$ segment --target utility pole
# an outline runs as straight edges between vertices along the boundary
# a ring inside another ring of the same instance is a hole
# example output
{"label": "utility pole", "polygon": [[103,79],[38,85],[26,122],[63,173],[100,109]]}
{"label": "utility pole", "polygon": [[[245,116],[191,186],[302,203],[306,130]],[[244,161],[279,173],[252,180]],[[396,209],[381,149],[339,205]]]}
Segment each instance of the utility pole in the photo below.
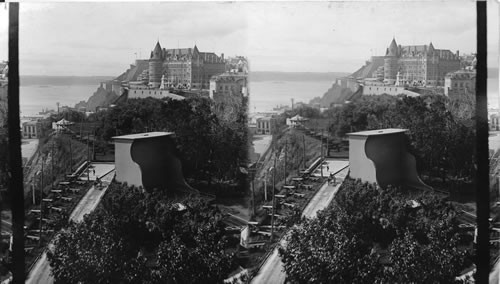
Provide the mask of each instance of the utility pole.
{"label": "utility pole", "polygon": [[73,171],[73,167],[72,169],[73,161],[72,149],[71,140],[71,136],[69,139],[70,156],[70,170],[72,175]]}
{"label": "utility pole", "polygon": [[328,157],[329,155],[329,133],[327,130],[326,143],[326,155],[324,156]]}
{"label": "utility pole", "polygon": [[251,179],[252,195],[252,217],[255,216],[255,199],[254,184],[255,172],[255,168],[251,169],[251,174],[252,172]]}
{"label": "utility pole", "polygon": [[321,171],[321,177],[323,177],[323,130],[322,128],[321,137],[321,165],[320,163]]}
{"label": "utility pole", "polygon": [[88,161],[87,170],[87,180],[89,183],[90,179],[90,149],[89,142],[90,132],[88,132],[87,139],[87,163]]}
{"label": "utility pole", "polygon": [[287,145],[288,139],[286,139],[285,142],[285,155],[284,172],[284,177],[285,181],[284,182],[286,186],[287,184]]}
{"label": "utility pole", "polygon": [[95,160],[95,145],[96,133],[95,128],[94,126],[93,134],[92,149],[92,160]]}
{"label": "utility pole", "polygon": [[36,197],[35,199],[36,192],[35,194],[36,189],[35,184],[35,182],[32,178],[31,187],[32,193],[32,197],[33,205],[37,204],[36,203]]}
{"label": "utility pole", "polygon": [[270,241],[272,244],[273,239],[274,229],[274,223],[275,205],[275,186],[276,168],[276,152],[275,155],[274,160],[273,175],[273,179],[272,198],[272,206],[271,225],[271,234]]}
{"label": "utility pole", "polygon": [[52,176],[51,185],[51,189],[53,189],[54,179],[55,181],[54,164],[54,144],[52,140],[51,145],[51,170]]}
{"label": "utility pole", "polygon": [[305,140],[305,136],[303,133],[303,162],[304,170],[306,170],[306,149]]}
{"label": "utility pole", "polygon": [[263,193],[265,193],[264,198],[265,196],[265,201],[267,201],[267,171],[265,174],[264,183],[265,187],[264,185],[265,192]]}
{"label": "utility pole", "polygon": [[42,202],[43,198],[43,165],[45,161],[42,160],[41,177],[40,196],[40,212],[39,237],[39,246],[41,246],[42,236],[42,214],[43,206]]}

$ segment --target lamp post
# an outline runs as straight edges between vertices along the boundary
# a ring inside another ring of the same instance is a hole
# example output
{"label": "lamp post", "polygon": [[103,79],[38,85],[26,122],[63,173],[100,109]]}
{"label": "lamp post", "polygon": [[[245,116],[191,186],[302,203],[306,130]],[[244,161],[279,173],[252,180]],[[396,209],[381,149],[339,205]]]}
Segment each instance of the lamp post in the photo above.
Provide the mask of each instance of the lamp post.
{"label": "lamp post", "polygon": [[305,136],[303,133],[303,140],[302,138],[303,142],[303,165],[305,171],[306,169],[306,149],[305,140]]}
{"label": "lamp post", "polygon": [[322,128],[321,135],[321,160],[320,167],[321,173],[321,177],[323,177],[323,130]]}
{"label": "lamp post", "polygon": [[276,155],[275,153],[274,162],[274,166],[269,169],[269,171],[273,171],[273,179],[272,198],[272,206],[271,225],[271,232],[270,240],[271,244],[273,240],[274,228],[274,223],[275,205],[275,186],[276,168]]}
{"label": "lamp post", "polygon": [[42,202],[43,198],[43,161],[42,162],[41,172],[39,172],[41,175],[40,194],[40,218],[39,223],[40,221],[39,228],[39,246],[41,246],[42,236],[42,214],[43,206]]}
{"label": "lamp post", "polygon": [[87,180],[89,183],[90,179],[90,147],[89,142],[90,136],[90,132],[88,132],[87,139],[87,159],[88,163],[87,168]]}
{"label": "lamp post", "polygon": [[286,186],[287,184],[287,150],[288,140],[285,140],[285,155],[284,172],[284,182]]}
{"label": "lamp post", "polygon": [[267,200],[267,172],[265,173],[264,184],[264,188],[265,192],[264,193],[264,198],[266,202]]}
{"label": "lamp post", "polygon": [[252,199],[252,217],[255,216],[255,200],[254,183],[255,173],[256,169],[254,168],[250,168],[251,180]]}
{"label": "lamp post", "polygon": [[70,155],[70,171],[72,175],[73,171],[73,167],[72,169],[73,161],[72,148],[71,141],[71,137],[69,137],[69,141]]}

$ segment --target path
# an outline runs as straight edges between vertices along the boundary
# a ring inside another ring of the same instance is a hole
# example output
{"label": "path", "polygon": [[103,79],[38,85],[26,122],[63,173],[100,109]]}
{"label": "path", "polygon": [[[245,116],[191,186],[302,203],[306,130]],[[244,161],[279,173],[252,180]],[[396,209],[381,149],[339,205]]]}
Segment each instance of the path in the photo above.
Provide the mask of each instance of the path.
{"label": "path", "polygon": [[[321,187],[305,208],[302,215],[308,218],[312,218],[316,217],[317,212],[326,208],[333,199],[341,185],[348,172],[348,161],[343,161],[343,163],[337,163],[336,169],[343,169],[336,173],[337,183],[336,185],[330,185],[326,183]],[[251,283],[257,283],[255,284],[266,283],[280,284],[285,282],[286,276],[285,272],[283,271],[284,267],[278,254],[278,248],[275,248],[272,253],[267,259],[260,269],[256,276],[252,279]],[[282,238],[281,243],[283,246],[286,242]]]}
{"label": "path", "polygon": [[36,151],[37,149],[39,140],[37,139],[22,139],[21,146],[22,157],[27,159],[29,161],[30,159]]}
{"label": "path", "polygon": [[[102,189],[92,186],[75,208],[70,216],[70,220],[77,222],[83,221],[83,216],[93,211],[97,206],[114,176],[114,171],[102,178],[103,183],[103,187]],[[51,272],[50,265],[45,252],[44,252],[40,258],[31,270],[27,278],[26,283],[49,284],[54,282]],[[102,163],[92,163],[96,169],[96,175],[101,176],[105,174],[109,167],[96,167]]]}

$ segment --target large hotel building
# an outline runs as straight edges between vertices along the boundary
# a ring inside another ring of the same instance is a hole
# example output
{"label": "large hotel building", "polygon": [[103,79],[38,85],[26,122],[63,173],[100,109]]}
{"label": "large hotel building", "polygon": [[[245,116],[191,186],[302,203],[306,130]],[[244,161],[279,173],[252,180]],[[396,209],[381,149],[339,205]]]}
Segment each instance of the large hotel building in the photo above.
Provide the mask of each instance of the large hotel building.
{"label": "large hotel building", "polygon": [[110,82],[106,82],[106,89],[120,95],[122,87],[128,87],[131,89],[167,89],[172,88],[195,89],[210,89],[210,77],[224,73],[226,66],[223,53],[219,56],[212,52],[200,52],[196,45],[192,48],[164,49],[158,41],[148,59],[139,59],[135,61],[135,64],[131,64],[129,69]]}

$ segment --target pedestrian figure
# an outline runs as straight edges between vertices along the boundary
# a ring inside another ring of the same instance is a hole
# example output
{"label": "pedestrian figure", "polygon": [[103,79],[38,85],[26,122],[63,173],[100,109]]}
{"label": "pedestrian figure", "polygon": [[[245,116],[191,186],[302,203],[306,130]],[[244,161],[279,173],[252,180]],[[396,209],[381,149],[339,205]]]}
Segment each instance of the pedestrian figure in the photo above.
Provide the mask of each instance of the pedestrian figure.
{"label": "pedestrian figure", "polygon": [[326,167],[328,172],[329,172],[329,165],[326,166],[328,167]]}
{"label": "pedestrian figure", "polygon": [[93,174],[95,177],[95,168],[93,168]]}

